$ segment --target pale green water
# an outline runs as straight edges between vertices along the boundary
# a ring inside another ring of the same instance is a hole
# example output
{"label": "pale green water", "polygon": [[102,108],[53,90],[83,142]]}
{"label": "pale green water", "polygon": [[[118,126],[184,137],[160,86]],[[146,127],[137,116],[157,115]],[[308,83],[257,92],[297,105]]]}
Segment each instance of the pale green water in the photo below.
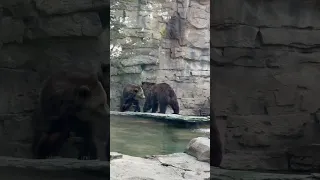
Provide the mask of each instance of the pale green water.
{"label": "pale green water", "polygon": [[209,125],[204,125],[196,127],[188,128],[184,125],[180,128],[174,125],[163,122],[155,121],[147,119],[135,117],[119,116],[111,115],[110,130],[111,138],[111,148],[110,146],[112,152],[117,152],[129,155],[142,157],[148,155],[154,155],[167,154],[179,152],[183,152],[186,146],[191,139],[197,137],[204,136],[204,133],[199,132],[195,132],[192,130],[199,128],[209,128]]}

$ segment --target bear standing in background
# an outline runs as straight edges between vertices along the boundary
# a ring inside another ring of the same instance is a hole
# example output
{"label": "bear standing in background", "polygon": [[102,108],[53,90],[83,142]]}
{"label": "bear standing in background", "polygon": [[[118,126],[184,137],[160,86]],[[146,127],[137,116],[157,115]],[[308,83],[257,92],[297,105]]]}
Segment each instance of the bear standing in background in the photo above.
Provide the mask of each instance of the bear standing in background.
{"label": "bear standing in background", "polygon": [[109,134],[108,132],[110,127],[109,114],[109,108],[107,104],[107,100],[106,93],[98,77],[98,74],[92,71],[83,69],[73,66],[67,66],[60,71],[52,75],[45,83],[41,91],[39,107],[36,112],[33,121],[35,130],[33,146],[34,158],[47,158],[51,156],[57,155],[61,147],[69,138],[71,133],[73,133],[83,141],[79,144],[78,142],[79,154],[78,159],[97,159],[99,154],[101,159],[107,159],[110,157],[105,157],[105,152],[97,153],[96,138],[105,139]]}
{"label": "bear standing in background", "polygon": [[160,110],[159,113],[161,113],[165,114],[168,105],[172,108],[174,112],[173,114],[179,114],[179,106],[178,102],[177,97],[173,89],[167,83],[163,83],[155,84],[157,83],[142,82],[142,87],[146,95],[146,100],[143,108],[143,112],[146,112],[152,109],[152,113],[156,113],[159,106]]}
{"label": "bear standing in background", "polygon": [[144,93],[143,89],[139,86],[137,85],[129,84],[124,87],[122,96],[121,101],[120,112],[123,112],[129,110],[129,109],[132,105],[132,103],[135,107],[135,112],[140,112],[141,110],[140,111],[139,99],[145,99]]}

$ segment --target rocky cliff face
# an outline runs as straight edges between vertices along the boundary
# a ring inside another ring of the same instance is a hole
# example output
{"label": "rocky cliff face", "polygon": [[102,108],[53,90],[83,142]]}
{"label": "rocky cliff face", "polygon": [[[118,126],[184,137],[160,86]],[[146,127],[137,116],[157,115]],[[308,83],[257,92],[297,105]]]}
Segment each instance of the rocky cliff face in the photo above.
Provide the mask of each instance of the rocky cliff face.
{"label": "rocky cliff face", "polygon": [[306,146],[297,153],[287,153],[287,148],[319,142],[319,111],[320,105],[318,100],[320,87],[317,81],[320,76],[319,66],[320,22],[319,4],[315,1],[294,1],[286,0],[280,1],[216,0],[210,5],[213,7],[211,37],[212,49],[211,53],[213,93],[212,102],[218,116],[226,116],[225,144],[226,154],[222,166],[230,168],[245,169],[252,169],[287,170],[289,164],[291,169],[310,170],[318,166],[315,150],[316,146]]}
{"label": "rocky cliff face", "polygon": [[0,109],[0,155],[14,156],[19,157],[30,157],[30,150],[32,132],[30,120],[42,83],[49,75],[63,64],[72,62],[95,67],[101,62],[108,63],[109,55],[109,40],[108,35],[109,29],[105,30],[106,26],[105,20],[109,18],[108,11],[108,1],[79,0],[81,1],[63,0],[52,1],[50,0],[9,0],[0,2]]}
{"label": "rocky cliff face", "polygon": [[176,92],[181,109],[181,114],[188,115],[199,115],[199,109],[204,107],[209,108],[208,99],[210,95],[210,61],[209,44],[210,38],[209,34],[210,10],[210,0],[156,0],[146,1],[141,0],[137,1],[117,1],[111,4],[111,14],[117,17],[110,21],[119,26],[111,27],[111,46],[112,50],[111,67],[111,109],[118,111],[120,103],[120,98],[124,85],[131,83],[140,84],[145,81],[158,83],[165,82],[171,85]]}

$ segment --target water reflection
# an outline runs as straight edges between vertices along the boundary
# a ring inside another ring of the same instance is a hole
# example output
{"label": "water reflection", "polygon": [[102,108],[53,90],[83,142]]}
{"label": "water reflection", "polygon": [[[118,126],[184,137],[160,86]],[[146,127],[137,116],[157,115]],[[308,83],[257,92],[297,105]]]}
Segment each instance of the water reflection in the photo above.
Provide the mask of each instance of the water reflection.
{"label": "water reflection", "polygon": [[111,152],[117,152],[129,155],[142,157],[148,155],[153,155],[168,154],[178,152],[183,152],[186,146],[191,139],[197,137],[201,136],[205,136],[205,132],[201,131],[194,131],[194,129],[208,129],[210,125],[205,125],[189,128],[184,125],[177,126],[159,121],[148,120],[143,118],[134,117],[118,116],[112,115],[110,124],[111,126],[110,130],[111,138]]}

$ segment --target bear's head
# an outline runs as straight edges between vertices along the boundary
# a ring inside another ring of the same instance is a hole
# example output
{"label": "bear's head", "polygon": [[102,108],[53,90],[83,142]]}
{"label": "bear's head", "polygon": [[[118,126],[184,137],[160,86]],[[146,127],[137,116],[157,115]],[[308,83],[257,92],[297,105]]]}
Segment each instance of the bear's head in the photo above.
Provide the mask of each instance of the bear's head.
{"label": "bear's head", "polygon": [[76,113],[76,115],[80,120],[85,121],[95,121],[103,119],[107,117],[109,112],[109,108],[107,104],[107,96],[101,83],[97,82],[95,86],[90,87],[86,85],[82,85],[74,89],[74,97],[75,97],[74,101],[79,110]]}
{"label": "bear's head", "polygon": [[134,96],[138,99],[145,99],[144,91],[141,86],[135,86],[132,90],[132,92],[136,95]]}

